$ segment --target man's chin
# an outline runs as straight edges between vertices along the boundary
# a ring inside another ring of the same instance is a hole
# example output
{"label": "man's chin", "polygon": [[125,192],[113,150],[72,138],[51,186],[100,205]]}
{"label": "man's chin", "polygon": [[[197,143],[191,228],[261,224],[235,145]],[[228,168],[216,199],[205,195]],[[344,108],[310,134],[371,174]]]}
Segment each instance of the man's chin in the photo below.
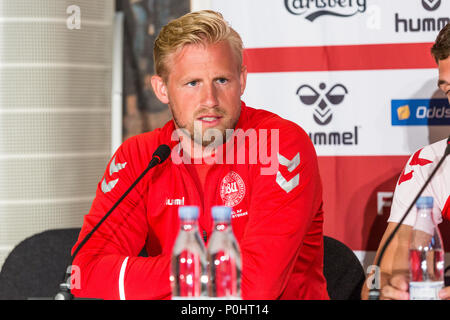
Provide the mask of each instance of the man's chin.
{"label": "man's chin", "polygon": [[209,128],[203,132],[201,136],[197,135],[194,135],[194,142],[197,144],[203,146],[201,147],[206,147],[215,148],[225,143],[226,139],[226,129],[218,128]]}
{"label": "man's chin", "polygon": [[193,130],[188,131],[194,135],[191,135],[191,140],[198,145],[200,145],[203,147],[217,147],[225,143],[232,134],[237,123],[237,121],[230,123],[232,121],[226,121],[226,123],[221,123],[215,126],[205,128],[202,124],[198,122],[194,122]]}

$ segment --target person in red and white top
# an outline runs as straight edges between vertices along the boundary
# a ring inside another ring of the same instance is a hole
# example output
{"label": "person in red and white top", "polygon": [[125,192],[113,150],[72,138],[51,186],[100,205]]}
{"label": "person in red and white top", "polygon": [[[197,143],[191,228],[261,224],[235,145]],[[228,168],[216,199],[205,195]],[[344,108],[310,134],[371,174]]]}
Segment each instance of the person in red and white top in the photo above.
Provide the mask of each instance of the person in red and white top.
{"label": "person in red and white top", "polygon": [[[378,256],[387,238],[391,234],[437,164],[442,158],[447,147],[447,138],[419,149],[409,159],[397,182],[387,228],[383,236],[374,261],[377,261]],[[409,242],[417,212],[415,205],[398,230],[384,253],[379,272],[380,277],[381,294],[380,298],[397,300],[404,299],[409,299],[408,286],[409,262],[408,255]],[[450,219],[450,157],[448,157],[437,172],[422,195],[433,197],[434,201],[433,215],[436,223],[441,223],[443,219]],[[432,48],[431,52],[438,65],[439,71],[438,87],[444,92],[450,103],[450,22],[440,31]],[[368,275],[368,280],[362,291],[362,298],[367,300],[369,289],[372,285],[373,273]],[[450,299],[450,286],[442,289],[439,293],[440,299]]]}
{"label": "person in red and white top", "polygon": [[[247,71],[242,62],[242,42],[239,35],[225,22],[220,14],[210,11],[192,12],[172,21],[162,29],[155,43],[154,53],[156,73],[151,80],[156,96],[171,109],[173,119],[162,128],[133,137],[125,141],[113,156],[99,185],[91,210],[85,217],[77,246],[147,166],[153,153],[160,144],[172,145],[172,156],[150,171],[100,227],[76,256],[74,263],[80,270],[81,278],[79,286],[70,288],[75,297],[111,299],[171,299],[171,292],[169,276],[172,250],[179,228],[178,208],[182,205],[194,205],[199,207],[199,230],[206,243],[212,231],[211,207],[217,205],[232,206],[232,227],[242,253],[242,299],[329,299],[323,271],[323,232],[322,187],[315,150],[308,136],[298,125],[269,112],[248,107],[240,100],[245,88]],[[145,247],[149,257],[142,257],[138,254]],[[250,161],[250,155],[257,155],[257,161]],[[245,138],[233,143],[238,136]]]}
{"label": "person in red and white top", "polygon": [[[392,204],[390,215],[388,222],[398,223],[418,193],[425,183],[434,168],[441,159],[447,147],[447,138],[417,150],[410,158],[407,163],[398,180]],[[433,211],[435,223],[437,224],[441,223],[443,219],[450,219],[450,159],[446,159],[422,194],[422,196],[429,196],[434,198],[434,206]],[[417,212],[415,205],[402,223],[413,227]]]}

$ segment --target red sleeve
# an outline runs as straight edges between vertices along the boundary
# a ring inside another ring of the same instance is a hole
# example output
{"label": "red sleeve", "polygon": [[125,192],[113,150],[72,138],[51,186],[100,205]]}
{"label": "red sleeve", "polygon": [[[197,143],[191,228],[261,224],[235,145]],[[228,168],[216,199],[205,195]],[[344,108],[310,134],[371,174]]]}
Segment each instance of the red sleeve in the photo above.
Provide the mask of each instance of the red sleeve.
{"label": "red sleeve", "polygon": [[[287,285],[312,222],[321,205],[322,199],[322,191],[315,150],[309,138],[303,130],[291,123],[279,130],[279,137],[271,133],[268,142],[268,150],[275,148],[276,156],[271,158],[275,162],[273,174],[261,174],[261,166],[254,166],[252,170],[253,177],[249,214],[249,220],[243,237],[240,244],[241,248],[243,268],[242,275],[242,298],[247,299],[279,299]],[[314,235],[314,239],[322,239],[321,233],[318,238]],[[308,269],[307,265],[298,269]],[[323,232],[320,225],[319,233]]]}
{"label": "red sleeve", "polygon": [[[72,272],[72,293],[77,297],[109,299],[160,299],[169,298],[171,293],[169,280],[170,256],[161,256],[145,258],[137,256],[143,248],[147,237],[148,225],[146,214],[146,195],[145,188],[148,188],[150,171],[129,194],[86,243],[77,255],[73,265],[78,267],[79,273]],[[113,205],[143,171],[146,167],[156,146],[139,143],[137,138],[131,138],[120,147],[109,162],[104,175],[98,185],[95,198],[89,214],[85,216],[83,226],[77,243],[72,250],[73,251],[84,237],[110,209]]]}

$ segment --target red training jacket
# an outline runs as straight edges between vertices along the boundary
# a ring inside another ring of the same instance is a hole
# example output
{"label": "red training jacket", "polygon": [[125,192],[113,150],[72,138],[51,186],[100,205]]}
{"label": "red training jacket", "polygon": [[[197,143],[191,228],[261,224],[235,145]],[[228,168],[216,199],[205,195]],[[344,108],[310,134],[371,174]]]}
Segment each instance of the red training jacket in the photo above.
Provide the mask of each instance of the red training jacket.
{"label": "red training jacket", "polygon": [[[325,279],[323,275],[323,232],[322,189],[315,150],[308,136],[299,126],[272,113],[247,107],[242,101],[240,117],[235,132],[246,133],[246,144],[227,142],[225,150],[234,150],[234,161],[223,160],[224,164],[215,164],[208,173],[203,199],[185,165],[179,163],[178,146],[172,148],[172,156],[149,172],[130,193],[79,252],[73,264],[79,267],[79,285],[71,288],[76,297],[111,299],[171,299],[171,291],[169,278],[171,252],[179,229],[178,206],[183,205],[195,205],[200,208],[199,223],[200,233],[206,232],[208,239],[213,227],[211,207],[215,205],[227,205],[233,208],[231,224],[242,253],[242,299],[328,299]],[[176,127],[171,120],[163,128],[135,136],[124,142],[111,159],[97,189],[96,196],[90,211],[85,217],[78,241],[73,250],[147,166],[153,153],[160,144],[174,145],[172,134]],[[149,257],[137,257],[145,245]],[[251,156],[256,154],[259,159],[255,162]],[[238,157],[246,154],[245,161]],[[267,162],[267,153],[272,161]]]}

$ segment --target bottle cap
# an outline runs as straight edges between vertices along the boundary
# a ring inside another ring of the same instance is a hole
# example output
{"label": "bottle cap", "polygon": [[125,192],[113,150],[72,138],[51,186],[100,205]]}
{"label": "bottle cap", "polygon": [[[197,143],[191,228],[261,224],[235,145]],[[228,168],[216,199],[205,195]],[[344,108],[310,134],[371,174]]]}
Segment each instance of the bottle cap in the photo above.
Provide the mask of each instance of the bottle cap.
{"label": "bottle cap", "polygon": [[185,220],[195,220],[198,218],[199,212],[198,207],[194,206],[180,206],[178,211],[179,217],[180,219]]}
{"label": "bottle cap", "polygon": [[212,208],[212,216],[215,222],[216,221],[230,221],[231,219],[231,213],[232,211],[230,207],[224,206],[215,206],[213,207]]}
{"label": "bottle cap", "polygon": [[433,197],[428,196],[424,196],[419,198],[416,203],[416,207],[420,209],[421,208],[433,208]]}

